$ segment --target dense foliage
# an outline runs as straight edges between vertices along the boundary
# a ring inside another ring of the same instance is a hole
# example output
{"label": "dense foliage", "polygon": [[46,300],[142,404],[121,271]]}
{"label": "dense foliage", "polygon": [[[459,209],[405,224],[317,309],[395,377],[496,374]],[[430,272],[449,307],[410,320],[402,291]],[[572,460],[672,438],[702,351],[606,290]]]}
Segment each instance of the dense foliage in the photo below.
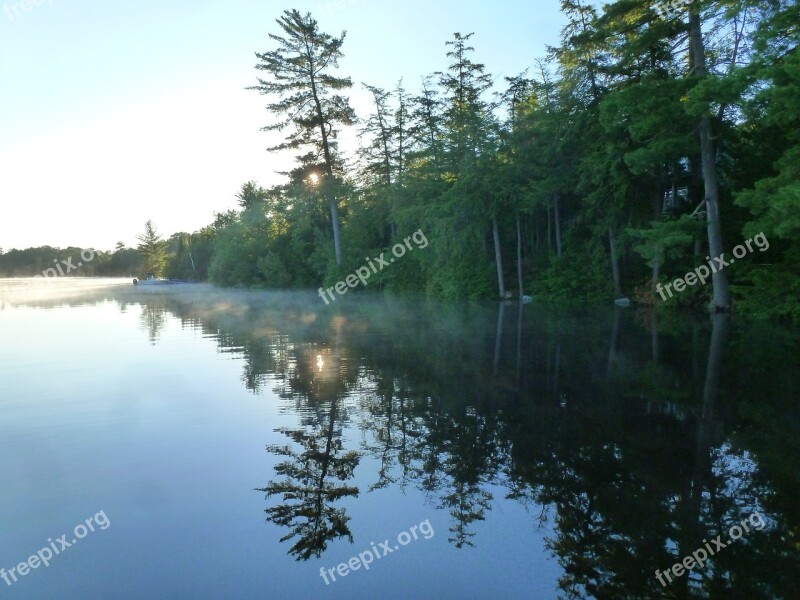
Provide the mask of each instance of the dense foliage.
{"label": "dense foliage", "polygon": [[[393,91],[366,85],[374,100],[373,112],[360,118],[361,149],[350,162],[327,152],[314,127],[334,133],[349,117],[347,97],[333,96],[326,109],[337,119],[312,110],[300,123],[280,122],[293,130],[280,150],[303,149],[284,185],[265,190],[250,182],[240,192],[241,211],[218,218],[209,272],[213,281],[227,285],[302,287],[329,285],[421,228],[431,242],[429,250],[409,254],[371,282],[383,289],[423,291],[441,297],[493,297],[528,293],[541,300],[580,302],[609,300],[626,294],[641,302],[657,302],[656,285],[685,274],[714,256],[714,216],[723,253],[761,232],[771,241],[767,255],[758,248],[725,271],[741,310],[767,315],[800,317],[793,287],[797,287],[800,126],[800,59],[796,53],[798,9],[794,2],[696,2],[679,12],[632,0],[610,3],[600,11],[578,1],[561,2],[567,21],[560,45],[528,72],[505,79],[500,91],[485,66],[475,61],[472,35],[457,34],[447,43],[444,70],[423,78],[420,90],[410,93],[401,81]],[[288,10],[279,22],[285,32],[308,31],[341,53],[344,39],[321,35],[313,18]],[[728,282],[715,280],[667,301],[671,304],[704,304],[712,300],[712,289]],[[335,264],[328,203],[334,194],[341,226],[342,265]],[[278,94],[287,74],[272,60],[269,81],[260,80],[260,92]],[[314,90],[292,71],[294,102],[314,97]],[[349,80],[327,76],[338,91],[349,88]],[[280,55],[289,64],[308,64],[307,57]],[[717,306],[727,305],[723,290]]]}

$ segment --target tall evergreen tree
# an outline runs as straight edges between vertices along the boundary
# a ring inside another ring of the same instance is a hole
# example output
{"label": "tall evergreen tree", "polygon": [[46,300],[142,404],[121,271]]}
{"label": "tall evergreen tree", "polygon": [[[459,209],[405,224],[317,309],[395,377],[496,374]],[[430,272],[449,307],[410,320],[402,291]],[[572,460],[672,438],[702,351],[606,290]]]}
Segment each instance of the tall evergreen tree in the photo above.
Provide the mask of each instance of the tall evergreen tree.
{"label": "tall evergreen tree", "polygon": [[342,257],[337,179],[341,177],[342,165],[337,146],[338,127],[353,125],[357,119],[347,97],[335,92],[352,88],[352,79],[333,76],[331,70],[337,68],[346,32],[336,38],[319,30],[317,21],[309,13],[302,15],[298,10],[288,10],[276,21],[286,36],[268,35],[277,45],[277,49],[256,55],[259,61],[256,68],[267,73],[271,79],[258,78],[258,86],[249,87],[265,95],[277,96],[277,100],[266,107],[280,120],[262,129],[266,131],[281,131],[292,125],[294,129],[283,142],[269,150],[293,149],[305,151],[296,158],[303,169],[319,178],[321,187],[328,200],[337,266],[341,263]]}
{"label": "tall evergreen tree", "polygon": [[[712,259],[723,256],[724,252],[721,223],[719,180],[717,164],[717,148],[715,143],[709,106],[701,117],[698,126],[698,134],[700,138],[702,167],[705,195],[705,202],[709,249]],[[708,76],[705,42],[703,38],[701,12],[701,1],[690,4],[688,18],[690,51],[694,76],[700,83]],[[727,270],[717,268],[713,274],[713,308],[718,311],[727,311],[730,307],[730,295]]]}
{"label": "tall evergreen tree", "polygon": [[140,242],[138,249],[144,260],[143,268],[146,274],[152,274],[157,277],[162,275],[166,266],[167,260],[167,244],[158,233],[151,220],[148,220],[145,225],[144,233],[136,237]]}
{"label": "tall evergreen tree", "polygon": [[392,125],[393,114],[389,104],[390,93],[380,88],[364,84],[365,89],[372,95],[374,110],[365,121],[361,133],[364,142],[361,153],[362,157],[365,161],[365,171],[379,183],[389,187],[392,183],[395,169],[393,157],[395,152]]}

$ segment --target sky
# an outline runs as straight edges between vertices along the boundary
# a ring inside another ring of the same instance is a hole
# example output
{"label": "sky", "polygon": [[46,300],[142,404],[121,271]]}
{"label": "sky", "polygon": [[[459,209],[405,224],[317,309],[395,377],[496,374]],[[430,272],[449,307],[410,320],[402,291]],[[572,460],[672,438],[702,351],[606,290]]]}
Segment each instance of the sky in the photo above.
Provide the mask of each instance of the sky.
{"label": "sky", "polygon": [[163,235],[199,229],[212,221],[215,213],[236,207],[236,192],[250,179],[266,187],[283,181],[276,172],[292,167],[292,155],[266,152],[281,135],[259,131],[273,120],[265,108],[268,98],[245,88],[256,84],[255,53],[273,49],[268,33],[281,34],[275,20],[289,7],[313,14],[323,31],[334,34],[347,30],[338,76],[350,76],[355,84],[350,94],[355,111],[364,118],[370,106],[361,82],[392,89],[401,77],[411,93],[417,92],[421,76],[447,68],[446,43],[455,32],[473,33],[474,60],[485,64],[492,77],[516,76],[546,54],[546,46],[556,44],[565,19],[559,12],[560,0],[403,0],[296,0],[291,4],[269,0],[188,1],[0,0],[0,248],[5,250],[44,245],[89,247],[110,251],[119,240],[132,247],[149,218]]}

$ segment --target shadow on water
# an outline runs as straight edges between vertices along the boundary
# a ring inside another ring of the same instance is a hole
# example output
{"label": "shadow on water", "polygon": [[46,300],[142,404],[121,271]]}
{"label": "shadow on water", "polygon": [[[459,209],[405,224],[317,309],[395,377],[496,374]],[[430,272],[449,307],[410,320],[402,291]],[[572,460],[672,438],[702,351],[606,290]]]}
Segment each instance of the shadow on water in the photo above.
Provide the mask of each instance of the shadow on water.
{"label": "shadow on water", "polygon": [[[546,544],[563,569],[558,583],[563,597],[634,598],[794,598],[800,584],[797,495],[800,490],[798,406],[800,349],[797,337],[772,325],[736,322],[722,315],[701,319],[643,311],[610,310],[569,312],[512,304],[446,304],[424,300],[358,297],[327,307],[309,293],[227,292],[198,285],[152,294],[116,289],[96,290],[65,302],[88,304],[113,301],[123,310],[142,310],[142,330],[154,344],[166,323],[175,320],[214,339],[221,350],[243,356],[242,384],[257,395],[270,388],[297,418],[297,427],[279,429],[287,443],[266,448],[279,457],[274,478],[256,489],[267,496],[267,519],[285,529],[290,552],[298,561],[321,556],[332,539],[352,539],[346,506],[357,506],[359,494],[416,488],[449,517],[449,542],[457,549],[481,544],[475,523],[490,520],[499,495],[527,507],[532,522],[552,524]],[[764,528],[750,531],[695,569],[663,586],[656,577],[712,539],[729,540],[731,528],[757,512],[763,517]],[[360,490],[353,482],[355,470],[366,456],[377,466],[368,486]],[[360,441],[349,441],[341,434],[347,425],[364,432]],[[41,307],[64,300],[29,302]]]}

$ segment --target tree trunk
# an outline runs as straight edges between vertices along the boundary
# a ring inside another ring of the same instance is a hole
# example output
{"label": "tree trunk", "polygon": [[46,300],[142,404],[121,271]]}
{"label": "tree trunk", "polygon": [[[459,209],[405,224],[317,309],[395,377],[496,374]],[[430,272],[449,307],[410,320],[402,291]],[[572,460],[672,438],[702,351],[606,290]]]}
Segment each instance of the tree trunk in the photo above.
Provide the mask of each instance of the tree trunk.
{"label": "tree trunk", "polygon": [[329,193],[329,204],[331,216],[334,241],[336,265],[341,265],[342,260],[341,251],[341,242],[339,222],[337,202],[335,194]]}
{"label": "tree trunk", "polygon": [[[333,163],[327,131],[325,125],[325,118],[322,109],[321,103],[318,96],[316,81],[312,73],[311,80],[311,87],[321,134],[327,179],[326,184],[331,186],[334,180],[333,171]],[[337,201],[335,194],[329,190],[327,192],[332,223],[332,228],[334,240],[335,256],[337,265],[341,265],[341,242]]]}
{"label": "tree trunk", "polygon": [[[703,528],[703,497],[706,490],[713,489],[713,472],[711,459],[712,449],[718,446],[715,433],[719,428],[719,421],[715,417],[715,405],[724,349],[727,341],[729,315],[715,314],[712,318],[712,330],[703,396],[702,412],[696,420],[694,462],[691,475],[686,482],[684,494],[683,510],[679,514],[679,525],[682,531],[691,531],[697,527]],[[689,548],[694,547],[697,541],[690,536],[686,536],[690,539],[679,540],[679,556],[690,552]],[[687,582],[686,593],[680,597],[688,597],[688,578],[681,578]]]}
{"label": "tree trunk", "polygon": [[[704,116],[699,123],[699,132],[707,217],[707,229],[709,242],[710,258],[721,257],[723,253],[723,246],[719,208],[719,189],[716,162],[716,150],[712,134],[711,120],[709,116]],[[705,53],[699,9],[695,4],[689,8],[689,28],[690,48],[696,77],[701,80],[707,76]],[[712,275],[713,291],[713,307],[716,312],[724,312],[730,308],[730,293],[728,284],[727,271],[718,270]]]}
{"label": "tree trunk", "polygon": [[718,391],[723,355],[727,340],[730,322],[730,316],[717,314],[712,317],[712,330],[706,376],[703,393],[703,399],[702,420],[708,422],[714,418],[714,406]]}
{"label": "tree trunk", "polygon": [[[652,198],[653,219],[659,220],[661,216],[663,208],[663,196],[660,182],[661,178],[659,168],[659,173],[657,177],[657,188]],[[661,248],[658,247],[654,259],[654,263],[652,267],[651,284],[651,290],[654,295],[657,293],[657,285],[659,281],[660,273],[660,268],[663,261]]]}
{"label": "tree trunk", "polygon": [[501,299],[505,299],[505,289],[503,271],[502,258],[500,244],[499,228],[498,227],[497,218],[493,216],[492,225],[495,253],[496,265],[498,280],[498,284],[499,294]]}
{"label": "tree trunk", "polygon": [[662,263],[661,251],[659,250],[657,255],[654,259],[654,263],[652,269],[651,281],[651,285],[652,291],[654,295],[658,292],[656,288],[659,282],[661,261]]}
{"label": "tree trunk", "polygon": [[559,384],[559,380],[561,360],[561,342],[559,339],[556,343],[556,350],[554,362],[553,389],[553,397],[558,399]]}
{"label": "tree trunk", "polygon": [[495,376],[498,374],[500,361],[502,341],[504,326],[503,327],[504,320],[505,302],[501,300],[498,309],[498,316],[496,332],[496,339],[494,356],[493,367],[493,373]]}
{"label": "tree trunk", "polygon": [[517,392],[519,393],[521,386],[522,344],[523,321],[524,315],[522,302],[520,302],[518,307],[517,348],[516,380],[517,388]]}
{"label": "tree trunk", "polygon": [[335,426],[337,406],[337,399],[334,395],[331,402],[331,406],[329,416],[329,421],[327,434],[325,438],[326,442],[325,449],[321,463],[321,468],[316,492],[315,505],[315,518],[313,519],[315,524],[315,531],[318,526],[324,501],[323,495],[325,488],[325,481],[333,452],[333,439],[335,430]]}
{"label": "tree trunk", "polygon": [[614,316],[611,337],[609,347],[607,367],[606,373],[607,379],[612,373],[613,366],[618,362],[618,352],[620,332],[620,322],[623,308],[615,307],[614,310]]}
{"label": "tree trunk", "polygon": [[521,301],[524,295],[523,280],[522,253],[522,241],[520,217],[519,213],[517,213],[516,218],[517,248],[517,268],[519,292],[519,297]]}
{"label": "tree trunk", "polygon": [[657,378],[658,367],[660,363],[660,348],[657,315],[657,311],[651,308],[650,313],[651,341],[652,362],[656,368],[654,378]]}
{"label": "tree trunk", "polygon": [[195,265],[191,251],[188,252],[188,253],[191,263],[194,273],[199,276]]}
{"label": "tree trunk", "polygon": [[560,258],[562,254],[561,223],[560,222],[560,211],[559,196],[560,195],[556,194],[554,200],[554,222],[556,243],[557,255]]}
{"label": "tree trunk", "polygon": [[616,241],[613,228],[609,226],[608,231],[610,252],[611,258],[612,273],[615,289],[615,294],[617,298],[621,298],[623,294],[621,286],[620,273],[617,252],[616,245]]}

